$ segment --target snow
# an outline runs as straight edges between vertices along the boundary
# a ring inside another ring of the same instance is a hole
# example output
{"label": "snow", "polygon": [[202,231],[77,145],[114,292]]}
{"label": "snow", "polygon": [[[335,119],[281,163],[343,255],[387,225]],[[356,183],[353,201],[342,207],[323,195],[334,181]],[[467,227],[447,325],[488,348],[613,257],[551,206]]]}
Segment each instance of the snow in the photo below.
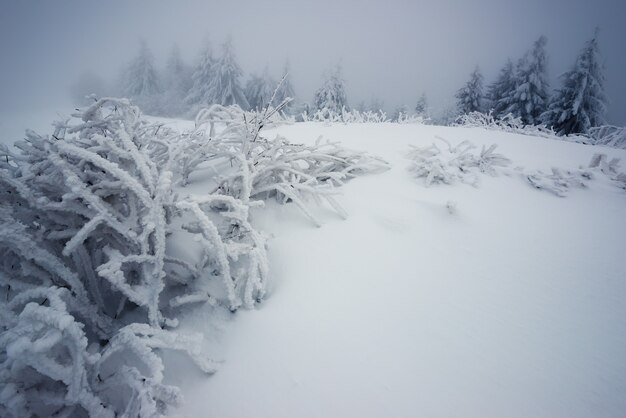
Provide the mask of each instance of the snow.
{"label": "snow", "polygon": [[[621,171],[626,171],[626,151],[484,129],[384,123],[333,124],[310,122],[283,126],[266,132],[266,136],[283,135],[291,142],[313,144],[320,135],[353,149],[363,150],[388,160],[392,169],[382,173],[356,178],[346,184],[337,200],[349,215],[345,220],[329,207],[311,207],[322,227],[314,227],[295,205],[270,202],[253,212],[253,223],[269,234],[270,288],[268,298],[254,310],[240,310],[235,314],[205,304],[181,319],[181,331],[204,332],[209,357],[221,360],[217,372],[208,378],[178,354],[166,354],[165,383],[180,386],[185,400],[177,416],[258,417],[416,417],[480,416],[485,417],[621,417],[626,415],[626,304],[626,265],[622,241],[626,235],[626,193],[602,176],[590,181],[586,189],[572,189],[564,198],[533,189],[523,178],[521,171],[586,168],[596,152],[622,159]],[[478,188],[462,183],[426,187],[408,171],[410,146],[427,147],[441,137],[455,146],[466,139],[479,148],[497,144],[497,152],[513,160],[508,175],[482,176]],[[22,137],[23,127],[50,133],[50,114],[31,117],[22,127],[21,116],[4,114],[0,125],[11,134],[0,139],[7,143]],[[191,129],[194,122],[157,118],[173,129]],[[206,187],[197,181],[184,190],[200,194]]]}
{"label": "snow", "polygon": [[601,152],[626,161],[626,151],[472,128],[450,128],[419,125],[298,123],[273,130],[294,142],[312,143],[320,136],[382,157],[392,164],[390,171],[351,180],[337,199],[349,215],[345,221],[327,207],[316,208],[315,215],[324,225],[315,229],[293,205],[269,204],[255,211],[253,221],[270,235],[271,293],[257,310],[209,316],[205,307],[182,320],[182,328],[203,331],[223,361],[217,373],[209,378],[190,372],[176,359],[169,359],[177,368],[166,377],[180,386],[186,401],[178,413],[182,416],[272,417],[395,416],[619,417],[626,413],[626,305],[622,302],[626,289],[623,238],[626,232],[626,193],[602,177],[590,182],[588,189],[573,189],[565,199],[531,188],[514,169],[509,176],[482,176],[478,189],[465,184],[424,186],[407,172],[409,145],[428,146],[440,136],[455,145],[466,139],[480,147],[497,143],[498,151],[526,170],[586,167],[595,153]]}

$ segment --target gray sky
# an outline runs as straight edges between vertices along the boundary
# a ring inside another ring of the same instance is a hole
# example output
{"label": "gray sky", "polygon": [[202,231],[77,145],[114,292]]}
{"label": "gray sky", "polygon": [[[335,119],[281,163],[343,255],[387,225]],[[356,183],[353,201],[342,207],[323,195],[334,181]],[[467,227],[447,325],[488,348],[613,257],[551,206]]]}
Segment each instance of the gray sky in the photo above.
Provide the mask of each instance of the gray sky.
{"label": "gray sky", "polygon": [[187,62],[194,62],[203,39],[208,36],[216,51],[227,36],[232,36],[240,63],[246,73],[261,71],[266,64],[277,77],[287,57],[291,63],[291,73],[299,100],[310,101],[325,69],[340,61],[343,65],[350,104],[377,97],[390,109],[399,104],[413,105],[421,93],[425,91],[434,109],[453,102],[453,96],[477,63],[490,83],[508,57],[518,59],[542,33],[548,37],[549,73],[552,87],[558,87],[557,76],[569,68],[596,25],[601,27],[600,43],[607,68],[607,92],[610,99],[608,119],[612,123],[626,125],[626,26],[623,20],[626,15],[625,0],[479,0],[403,1],[339,0],[195,1],[176,0],[92,1],[79,0],[17,1],[2,0],[0,4],[0,111],[58,106],[67,100],[67,88],[83,71],[92,71],[110,80],[136,52],[140,37],[148,42],[161,66],[175,41],[179,45]]}

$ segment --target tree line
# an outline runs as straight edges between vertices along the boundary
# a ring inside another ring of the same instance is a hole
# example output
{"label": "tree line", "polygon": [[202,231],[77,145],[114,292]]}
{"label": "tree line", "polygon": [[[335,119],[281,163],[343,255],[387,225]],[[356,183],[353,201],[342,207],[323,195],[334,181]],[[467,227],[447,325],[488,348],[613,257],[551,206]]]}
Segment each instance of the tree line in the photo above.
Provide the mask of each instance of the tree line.
{"label": "tree line", "polygon": [[[599,56],[598,29],[584,46],[571,69],[561,76],[562,86],[551,93],[549,89],[547,67],[546,36],[539,37],[528,51],[515,63],[508,59],[493,82],[486,87],[480,69],[476,67],[466,84],[456,92],[457,107],[448,118],[453,121],[457,116],[474,112],[489,113],[495,118],[518,117],[525,125],[545,125],[561,135],[588,133],[591,128],[605,124],[607,101],[604,89],[604,67]],[[142,41],[136,56],[123,70],[116,84],[115,93],[131,98],[148,113],[167,116],[193,116],[201,108],[216,104],[227,106],[236,104],[244,110],[264,108],[273,100],[274,106],[288,98],[295,98],[295,92],[289,73],[289,63],[285,63],[282,73],[284,77],[280,83],[270,74],[268,67],[259,73],[252,73],[244,84],[242,70],[237,61],[232,42],[228,39],[221,47],[220,55],[215,55],[209,41],[205,41],[195,66],[190,68],[183,60],[178,47],[173,46],[162,72],[157,69],[154,58],[146,42]],[[302,101],[292,102],[285,108],[285,112],[292,114],[326,109],[335,113],[349,108],[341,66],[336,65],[324,73],[322,86],[316,91],[311,104]],[[412,110],[405,106],[397,106],[391,116],[391,120],[410,113],[426,117],[430,114],[426,94],[421,94]],[[368,107],[363,101],[355,106],[356,111],[382,111],[383,102],[373,98]],[[87,80],[78,89],[82,95],[90,89],[96,91],[93,80]]]}
{"label": "tree line", "polygon": [[531,50],[524,54],[515,64],[509,59],[500,71],[496,80],[485,89],[482,75],[478,67],[471,73],[470,78],[456,94],[459,113],[464,114],[475,112],[491,113],[493,117],[501,119],[506,116],[518,118],[526,125],[544,125],[553,129],[558,135],[579,134],[587,134],[591,128],[605,124],[607,101],[604,89],[604,68],[599,54],[598,35],[597,28],[593,37],[584,45],[571,69],[561,75],[561,86],[551,94],[549,90],[547,71],[546,37],[542,36],[536,40]]}

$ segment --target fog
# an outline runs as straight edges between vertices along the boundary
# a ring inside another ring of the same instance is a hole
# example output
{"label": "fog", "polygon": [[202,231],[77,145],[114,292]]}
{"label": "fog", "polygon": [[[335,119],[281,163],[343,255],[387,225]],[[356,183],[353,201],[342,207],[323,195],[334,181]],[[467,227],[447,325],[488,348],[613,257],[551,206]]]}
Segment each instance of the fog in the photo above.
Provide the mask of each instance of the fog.
{"label": "fog", "polygon": [[136,52],[140,40],[145,38],[161,66],[174,43],[178,44],[187,62],[194,63],[203,40],[210,39],[216,52],[223,41],[230,35],[244,73],[259,72],[267,65],[276,77],[288,58],[298,100],[310,102],[325,69],[341,62],[350,104],[376,97],[384,101],[387,110],[404,103],[412,108],[421,93],[425,92],[434,111],[454,102],[454,93],[464,82],[475,66],[479,64],[487,83],[491,82],[508,57],[517,60],[541,34],[548,36],[550,87],[558,87],[558,75],[569,69],[585,41],[591,37],[595,26],[601,27],[600,46],[606,65],[606,90],[610,99],[608,121],[614,124],[626,124],[626,49],[623,44],[626,37],[626,4],[623,0],[583,1],[579,0],[527,1],[482,0],[470,2],[459,0],[433,1],[339,1],[322,0],[302,2],[283,0],[254,1],[116,1],[97,2],[60,0],[54,2],[6,1],[0,7],[0,55],[2,59],[0,83],[0,112],[48,107],[69,102],[68,87],[84,72],[91,71],[110,81],[114,80],[120,69]]}

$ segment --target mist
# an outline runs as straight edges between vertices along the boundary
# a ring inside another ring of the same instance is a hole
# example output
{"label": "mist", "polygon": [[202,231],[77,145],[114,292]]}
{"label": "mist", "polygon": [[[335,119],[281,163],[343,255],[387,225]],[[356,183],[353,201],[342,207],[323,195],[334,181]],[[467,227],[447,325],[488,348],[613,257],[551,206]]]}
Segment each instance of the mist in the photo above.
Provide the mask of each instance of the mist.
{"label": "mist", "polygon": [[541,34],[548,38],[550,88],[559,88],[559,75],[570,68],[585,41],[591,37],[596,26],[600,26],[600,47],[606,66],[606,91],[609,98],[607,121],[612,124],[626,125],[626,55],[624,51],[626,3],[618,0],[588,1],[509,1],[483,0],[470,3],[458,0],[421,2],[411,1],[331,1],[299,2],[280,0],[264,1],[125,1],[91,2],[63,0],[54,2],[4,2],[0,16],[0,50],[2,58],[0,110],[4,112],[64,105],[70,102],[68,91],[73,82],[84,72],[95,73],[108,82],[114,82],[122,67],[135,55],[141,38],[147,42],[161,67],[174,43],[179,46],[187,63],[194,64],[203,41],[209,39],[217,53],[222,42],[231,37],[246,77],[267,67],[277,78],[287,60],[291,66],[291,75],[299,101],[310,102],[324,70],[338,63],[342,65],[350,105],[376,98],[383,101],[387,110],[403,104],[412,108],[420,94],[425,93],[434,112],[454,103],[454,93],[464,83],[475,66],[480,66],[488,85],[508,58],[517,60]]}

